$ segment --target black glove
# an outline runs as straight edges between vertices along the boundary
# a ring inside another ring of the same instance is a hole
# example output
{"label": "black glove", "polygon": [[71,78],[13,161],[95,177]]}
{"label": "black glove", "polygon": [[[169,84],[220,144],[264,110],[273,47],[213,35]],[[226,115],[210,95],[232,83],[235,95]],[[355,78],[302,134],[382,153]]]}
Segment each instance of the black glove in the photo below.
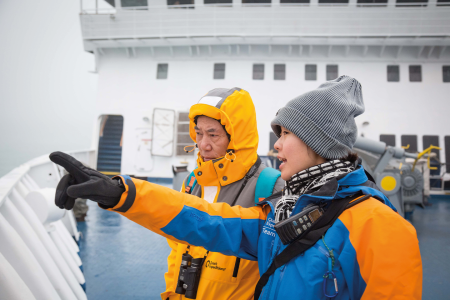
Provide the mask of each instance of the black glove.
{"label": "black glove", "polygon": [[55,203],[58,208],[72,210],[76,198],[81,198],[95,201],[105,208],[110,208],[115,206],[120,200],[120,198],[125,189],[119,178],[115,179],[111,179],[97,171],[90,168],[86,167],[80,162],[71,156],[61,152],[54,152],[49,155],[51,161],[65,168],[69,173],[60,180],[56,189]]}

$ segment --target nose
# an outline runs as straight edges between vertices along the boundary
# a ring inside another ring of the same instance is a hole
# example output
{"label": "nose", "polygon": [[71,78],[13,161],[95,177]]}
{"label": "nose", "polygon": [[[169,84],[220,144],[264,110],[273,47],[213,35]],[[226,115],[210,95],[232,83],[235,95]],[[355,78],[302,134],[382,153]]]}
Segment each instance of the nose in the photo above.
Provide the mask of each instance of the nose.
{"label": "nose", "polygon": [[282,147],[281,139],[279,137],[278,139],[274,145],[274,149],[278,151],[280,151]]}
{"label": "nose", "polygon": [[212,150],[212,149],[209,139],[207,137],[203,137],[198,143],[198,145],[199,149],[204,151],[208,151]]}

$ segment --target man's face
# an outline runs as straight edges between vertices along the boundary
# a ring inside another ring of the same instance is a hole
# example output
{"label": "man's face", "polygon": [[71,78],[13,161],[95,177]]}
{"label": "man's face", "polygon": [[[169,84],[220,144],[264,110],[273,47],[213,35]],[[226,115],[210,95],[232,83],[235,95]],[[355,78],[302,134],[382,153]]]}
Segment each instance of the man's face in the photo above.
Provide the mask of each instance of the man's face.
{"label": "man's face", "polygon": [[197,120],[197,124],[194,128],[196,132],[196,142],[200,151],[200,154],[204,162],[225,156],[226,152],[229,142],[226,132],[222,126],[217,120],[204,116],[200,116]]}

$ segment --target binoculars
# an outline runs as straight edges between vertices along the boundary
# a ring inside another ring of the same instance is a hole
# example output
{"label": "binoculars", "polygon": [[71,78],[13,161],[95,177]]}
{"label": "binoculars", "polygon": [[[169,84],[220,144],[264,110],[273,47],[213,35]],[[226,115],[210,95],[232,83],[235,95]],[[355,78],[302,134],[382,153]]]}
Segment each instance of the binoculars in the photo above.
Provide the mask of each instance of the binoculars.
{"label": "binoculars", "polygon": [[200,276],[204,258],[193,258],[190,254],[186,253],[182,255],[182,259],[180,269],[176,290],[175,292],[178,294],[184,294],[186,298],[192,299],[196,298]]}

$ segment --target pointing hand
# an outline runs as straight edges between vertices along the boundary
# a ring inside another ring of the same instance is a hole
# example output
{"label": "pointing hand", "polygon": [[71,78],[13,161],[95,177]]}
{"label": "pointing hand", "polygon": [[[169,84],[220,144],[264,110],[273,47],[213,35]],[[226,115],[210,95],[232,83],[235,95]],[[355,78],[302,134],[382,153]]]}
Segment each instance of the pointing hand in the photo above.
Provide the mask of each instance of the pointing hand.
{"label": "pointing hand", "polygon": [[120,200],[121,195],[125,190],[120,178],[111,179],[97,171],[87,167],[70,155],[60,152],[54,152],[49,155],[51,161],[65,168],[69,174],[65,175],[59,182],[56,190],[55,203],[58,208],[72,210],[76,198],[81,198],[95,201],[105,207],[114,207]]}

